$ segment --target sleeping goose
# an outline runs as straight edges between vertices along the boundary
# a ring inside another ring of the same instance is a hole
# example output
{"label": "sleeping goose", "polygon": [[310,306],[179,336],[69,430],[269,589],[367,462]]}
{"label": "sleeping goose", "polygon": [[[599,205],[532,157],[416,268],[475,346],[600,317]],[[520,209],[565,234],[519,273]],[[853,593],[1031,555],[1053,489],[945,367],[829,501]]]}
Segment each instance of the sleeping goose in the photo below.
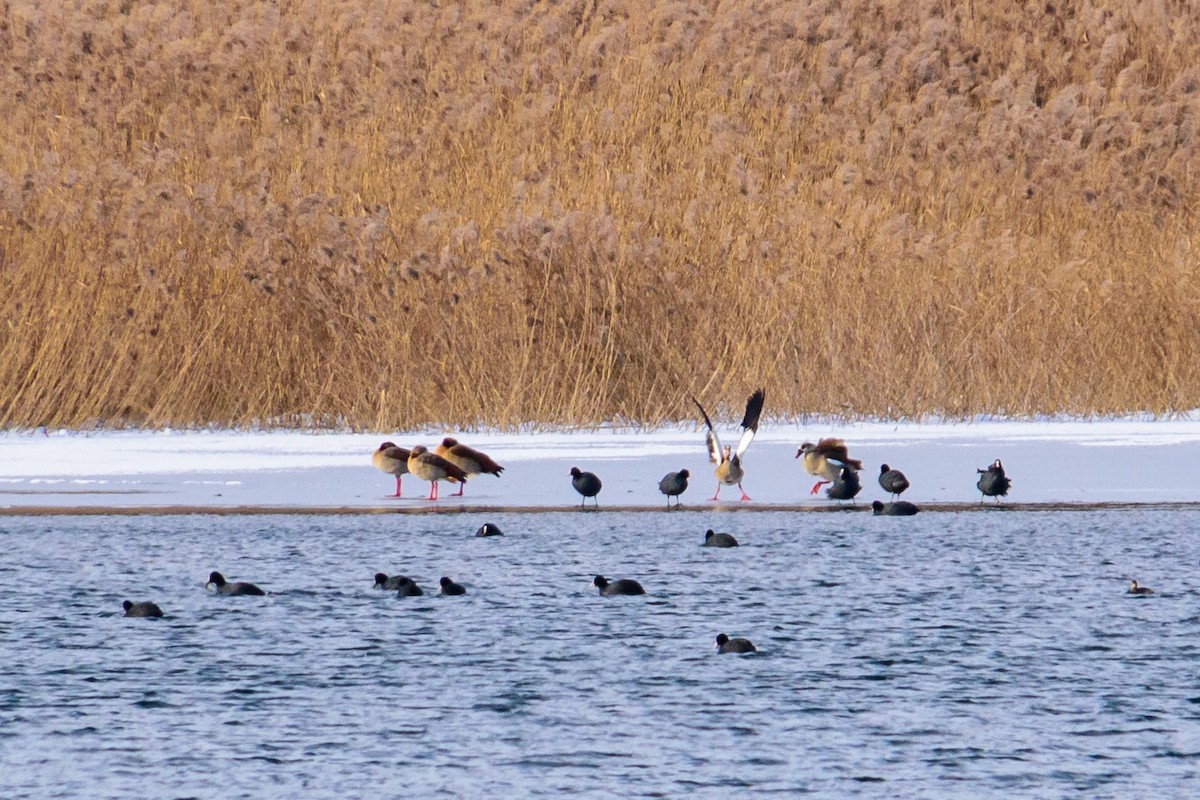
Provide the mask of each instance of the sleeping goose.
{"label": "sleeping goose", "polygon": [[407,463],[410,453],[408,449],[396,446],[393,442],[388,441],[382,443],[372,456],[372,465],[383,472],[395,476],[396,482],[396,489],[393,497],[401,497],[401,476],[408,473]]}
{"label": "sleeping goose", "polygon": [[[434,454],[443,458],[463,471],[468,479],[473,475],[485,473],[497,476],[505,469],[487,455],[475,449],[461,443],[452,437],[445,437],[435,449]],[[465,480],[460,485],[459,491],[453,496],[462,496],[465,486]]]}
{"label": "sleeping goose", "polygon": [[418,445],[412,449],[407,463],[408,471],[419,479],[428,481],[432,484],[428,500],[438,500],[438,481],[445,480],[452,482],[462,482],[466,480],[467,476],[464,470],[444,458],[431,452],[423,445]]}

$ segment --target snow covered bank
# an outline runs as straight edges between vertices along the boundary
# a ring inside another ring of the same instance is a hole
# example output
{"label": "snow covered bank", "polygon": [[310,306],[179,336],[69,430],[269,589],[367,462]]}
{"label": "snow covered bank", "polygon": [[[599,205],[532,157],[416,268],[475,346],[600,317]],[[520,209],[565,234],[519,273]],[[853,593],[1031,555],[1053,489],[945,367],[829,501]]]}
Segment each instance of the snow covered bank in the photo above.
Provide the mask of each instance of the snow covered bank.
{"label": "snow covered bank", "polygon": [[[288,432],[159,432],[79,433],[55,430],[50,433],[0,433],[0,509],[144,508],[184,506],[216,509],[249,506],[289,509],[427,507],[428,485],[406,475],[402,499],[389,498],[395,480],[371,467],[370,455],[383,439],[405,446],[436,443],[450,431],[368,434]],[[1009,503],[1159,503],[1200,501],[1200,421],[1117,420],[1096,422],[1035,422],[989,421],[966,424],[765,424],[746,455],[745,487],[755,506],[831,503],[807,493],[813,482],[794,457],[799,443],[833,435],[845,438],[852,456],[864,461],[862,504],[885,497],[875,480],[881,462],[904,471],[913,485],[904,498],[919,503],[978,502],[975,471],[1000,457],[1013,482]],[[478,476],[467,485],[465,498],[452,498],[444,485],[437,507],[561,507],[579,503],[568,474],[572,465],[598,473],[605,485],[599,497],[601,508],[653,506],[663,502],[656,483],[666,472],[687,468],[694,476],[683,501],[685,507],[708,507],[715,487],[702,432],[689,426],[648,432],[494,433],[459,435],[461,440],[487,452],[507,468],[501,477]],[[736,488],[724,487],[720,504],[738,506]],[[734,427],[720,428],[724,443],[736,442]]]}

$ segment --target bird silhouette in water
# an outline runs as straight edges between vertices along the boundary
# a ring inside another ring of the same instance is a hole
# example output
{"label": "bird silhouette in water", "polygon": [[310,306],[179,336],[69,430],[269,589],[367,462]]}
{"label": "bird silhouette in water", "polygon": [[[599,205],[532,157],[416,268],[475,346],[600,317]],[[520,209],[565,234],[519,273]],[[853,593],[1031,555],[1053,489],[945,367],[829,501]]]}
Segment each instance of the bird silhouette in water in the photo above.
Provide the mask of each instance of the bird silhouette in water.
{"label": "bird silhouette in water", "polygon": [[722,447],[716,432],[706,411],[696,398],[691,398],[703,417],[707,429],[706,442],[711,462],[717,466],[714,471],[718,482],[716,490],[711,500],[718,500],[720,490],[723,485],[736,485],[741,493],[740,500],[747,501],[751,499],[745,492],[741,484],[745,473],[742,464],[742,457],[756,434],[764,402],[765,396],[763,389],[758,389],[748,398],[741,426],[743,430],[736,447],[732,449],[728,446]]}
{"label": "bird silhouette in water", "polygon": [[886,463],[881,465],[878,481],[881,487],[890,494],[894,501],[911,485],[902,471],[890,468]]}
{"label": "bird silhouette in water", "polygon": [[861,482],[858,472],[848,466],[844,466],[837,477],[826,491],[827,497],[834,500],[853,500],[861,490]]}
{"label": "bird silhouette in water", "polygon": [[1006,496],[1011,485],[1011,481],[1006,475],[1000,459],[996,459],[987,469],[976,469],[980,476],[977,482],[977,486],[984,497],[989,496],[995,497],[998,504],[1000,496]]}
{"label": "bird silhouette in water", "polygon": [[599,477],[591,472],[582,471],[577,467],[572,467],[570,471],[572,486],[582,497],[581,508],[585,506],[587,497],[593,498],[595,507],[598,508],[598,500],[595,499],[602,487],[602,483]]}
{"label": "bird silhouette in water", "polygon": [[816,494],[822,485],[836,481],[840,475],[843,467],[849,467],[856,472],[862,469],[862,462],[849,457],[847,447],[842,439],[834,438],[822,438],[815,444],[808,442],[803,443],[797,451],[796,458],[801,459],[805,470],[808,474],[817,476],[818,480],[810,490],[810,494]]}
{"label": "bird silhouette in water", "polygon": [[731,653],[740,654],[757,652],[756,647],[747,639],[738,637],[732,638],[723,633],[717,636],[715,640],[715,648],[719,654],[727,654]]}
{"label": "bird silhouette in water", "polygon": [[659,485],[660,492],[667,496],[667,508],[671,509],[671,498],[676,497],[676,509],[680,505],[679,496],[688,488],[688,479],[691,475],[687,469],[683,469],[677,472],[673,472],[669,473],[660,480]]}

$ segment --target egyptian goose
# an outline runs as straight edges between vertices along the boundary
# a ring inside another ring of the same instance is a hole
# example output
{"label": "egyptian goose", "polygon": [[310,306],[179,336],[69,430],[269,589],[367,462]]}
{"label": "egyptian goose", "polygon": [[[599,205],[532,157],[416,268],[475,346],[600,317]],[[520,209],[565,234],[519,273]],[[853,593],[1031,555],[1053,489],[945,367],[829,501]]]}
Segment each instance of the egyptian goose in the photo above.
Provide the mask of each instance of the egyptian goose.
{"label": "egyptian goose", "polygon": [[220,594],[234,596],[262,596],[266,593],[260,588],[253,584],[245,582],[228,583],[221,573],[213,571],[204,587],[215,586],[216,592]]}
{"label": "egyptian goose", "polygon": [[731,455],[731,448],[727,446],[722,448],[715,430],[705,410],[696,398],[691,398],[703,417],[707,429],[706,442],[711,462],[716,465],[715,472],[718,482],[716,491],[711,500],[718,500],[721,485],[737,485],[741,493],[740,500],[745,501],[751,500],[740,485],[745,473],[742,464],[742,457],[753,439],[756,433],[765,397],[763,389],[759,389],[748,398],[744,415],[741,425],[743,429],[736,448]]}
{"label": "egyptian goose", "polygon": [[1154,591],[1148,587],[1139,586],[1137,580],[1130,580],[1130,587],[1127,592],[1128,594],[1139,595],[1149,595],[1154,594]]}
{"label": "egyptian goose", "polygon": [[878,481],[881,487],[891,495],[893,500],[897,499],[910,485],[909,481],[901,471],[891,468],[886,463],[881,465]]}
{"label": "egyptian goose", "polygon": [[1000,496],[1006,496],[1012,482],[1006,475],[1000,459],[996,459],[987,469],[976,469],[980,476],[977,482],[977,486],[984,497],[989,496],[995,497],[998,504]]}
{"label": "egyptian goose", "polygon": [[712,529],[708,529],[705,534],[705,540],[702,546],[708,547],[729,548],[738,546],[738,541],[731,534],[714,532]]}
{"label": "egyptian goose", "polygon": [[716,648],[719,654],[724,654],[733,653],[737,654],[752,653],[757,652],[755,646],[748,640],[744,638],[730,638],[725,634],[721,634],[716,637]]}
{"label": "egyptian goose", "polygon": [[401,475],[409,473],[407,464],[410,453],[408,449],[396,446],[393,442],[388,441],[382,443],[372,456],[372,465],[383,472],[395,476],[396,482],[396,489],[393,497],[401,497]]}
{"label": "egyptian goose", "polygon": [[573,466],[570,471],[573,488],[582,496],[581,507],[585,505],[586,499],[590,497],[594,499],[595,505],[598,509],[598,502],[595,498],[602,488],[602,482],[594,473],[582,471]]}
{"label": "egyptian goose", "polygon": [[847,466],[856,471],[863,469],[861,461],[849,458],[847,449],[843,440],[835,438],[822,438],[815,445],[809,442],[802,443],[795,458],[803,458],[803,465],[806,472],[819,478],[810,491],[810,494],[816,494],[822,485],[835,481],[840,475],[843,467]]}
{"label": "egyptian goose", "polygon": [[602,576],[597,575],[591,584],[599,589],[599,595],[606,596],[629,595],[640,595],[645,594],[645,589],[634,579],[620,579],[610,582]]}
{"label": "egyptian goose", "polygon": [[438,500],[438,481],[445,480],[452,482],[463,482],[468,478],[465,471],[450,461],[429,451],[424,445],[418,445],[411,450],[407,465],[409,473],[420,479],[432,483],[428,500]]}
{"label": "egyptian goose", "polygon": [[133,602],[125,600],[122,605],[125,617],[164,617],[161,608],[151,601]]}
{"label": "egyptian goose", "polygon": [[[505,469],[487,455],[466,445],[459,443],[454,437],[447,437],[434,449],[434,454],[445,459],[463,471],[469,479],[472,475],[485,473],[497,476]],[[462,496],[465,486],[465,479],[460,485],[459,491],[453,496]]]}
{"label": "egyptian goose", "polygon": [[886,503],[877,500],[872,502],[873,515],[909,516],[917,514],[919,510],[917,506],[911,502],[902,500]]}
{"label": "egyptian goose", "polygon": [[679,507],[679,496],[688,488],[688,479],[691,475],[687,469],[683,469],[677,472],[670,472],[660,480],[659,485],[660,492],[667,496],[667,508],[670,509],[671,505],[670,501],[672,497],[676,497],[676,507]]}

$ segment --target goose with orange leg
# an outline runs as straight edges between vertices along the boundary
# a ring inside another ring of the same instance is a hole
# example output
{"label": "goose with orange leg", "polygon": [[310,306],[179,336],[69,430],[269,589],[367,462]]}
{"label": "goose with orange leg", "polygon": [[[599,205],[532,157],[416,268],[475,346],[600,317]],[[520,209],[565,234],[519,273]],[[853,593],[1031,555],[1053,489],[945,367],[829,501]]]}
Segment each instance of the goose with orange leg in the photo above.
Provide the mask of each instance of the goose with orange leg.
{"label": "goose with orange leg", "polygon": [[804,442],[797,451],[796,458],[801,459],[805,470],[808,474],[818,477],[809,494],[816,494],[821,486],[838,480],[844,467],[849,467],[856,472],[862,469],[862,462],[849,457],[847,448],[843,440],[833,437],[820,439],[816,444]]}
{"label": "goose with orange leg", "polygon": [[741,426],[743,430],[735,449],[728,446],[722,447],[717,434],[706,411],[696,398],[691,398],[701,414],[707,428],[706,443],[712,463],[716,465],[714,472],[718,482],[712,501],[718,500],[720,490],[723,485],[736,485],[741,493],[740,500],[747,501],[751,499],[744,490],[741,484],[745,474],[742,459],[756,433],[765,397],[764,390],[758,389],[748,398]]}
{"label": "goose with orange leg", "polygon": [[467,478],[466,472],[446,459],[431,452],[423,445],[418,445],[411,450],[407,465],[409,473],[420,479],[431,482],[430,494],[427,499],[436,501],[438,497],[438,482],[444,480],[451,482],[464,482]]}
{"label": "goose with orange leg", "polygon": [[491,474],[499,477],[504,468],[486,454],[480,451],[463,444],[453,437],[445,437],[433,452],[457,467],[464,472],[467,477],[460,484],[459,491],[453,496],[462,496],[465,488],[465,480],[477,474]]}
{"label": "goose with orange leg", "polygon": [[401,476],[408,473],[407,463],[410,456],[410,450],[400,447],[389,441],[384,441],[372,455],[372,464],[379,470],[395,477],[396,481],[395,493],[391,497],[401,497]]}

